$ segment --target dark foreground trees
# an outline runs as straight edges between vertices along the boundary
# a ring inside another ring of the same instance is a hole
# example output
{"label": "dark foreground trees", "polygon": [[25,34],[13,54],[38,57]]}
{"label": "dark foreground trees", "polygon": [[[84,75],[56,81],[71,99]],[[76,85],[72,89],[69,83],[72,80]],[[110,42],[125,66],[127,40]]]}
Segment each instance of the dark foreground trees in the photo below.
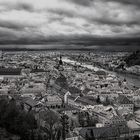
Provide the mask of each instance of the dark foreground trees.
{"label": "dark foreground trees", "polygon": [[35,119],[32,113],[27,113],[23,111],[20,110],[17,106],[15,100],[11,100],[9,101],[5,99],[1,99],[0,102],[0,127],[4,128],[9,132],[17,135],[21,137],[21,140],[29,140],[33,134],[33,130],[37,128],[37,124]]}
{"label": "dark foreground trees", "polygon": [[48,135],[47,139],[50,140],[65,140],[66,137],[69,131],[69,123],[68,119],[69,119],[67,115],[63,114],[60,117],[57,113],[50,110],[49,109],[46,113],[45,120],[45,127],[42,128],[42,130],[44,130],[47,134]]}
{"label": "dark foreground trees", "polygon": [[68,133],[70,128],[69,125],[69,119],[67,115],[63,114],[60,114],[62,115],[56,113],[51,110],[46,110],[46,114],[43,119],[43,124],[44,124],[45,121],[45,125],[42,125],[37,126],[37,122],[32,111],[28,112],[26,112],[21,108],[17,105],[15,100],[12,100],[0,99],[0,128],[5,128],[6,130],[7,131],[20,137],[21,139],[19,140],[42,140],[43,137],[43,140],[60,140],[65,139]]}
{"label": "dark foreground trees", "polygon": [[42,130],[47,133],[47,139],[52,140],[54,140],[59,139],[60,135],[59,137],[60,133],[59,131],[61,128],[59,121],[58,115],[54,112],[50,110],[49,109],[46,113],[45,118],[44,122],[45,120],[45,127],[42,127]]}
{"label": "dark foreground trees", "polygon": [[85,140],[95,140],[95,137],[92,129],[90,129],[88,134],[88,131],[85,136]]}

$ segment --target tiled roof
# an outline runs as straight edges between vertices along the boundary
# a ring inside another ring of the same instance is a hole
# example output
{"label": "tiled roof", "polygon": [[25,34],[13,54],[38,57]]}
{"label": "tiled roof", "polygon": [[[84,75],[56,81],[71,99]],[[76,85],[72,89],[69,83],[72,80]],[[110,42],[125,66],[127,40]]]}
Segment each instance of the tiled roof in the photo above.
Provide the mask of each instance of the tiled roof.
{"label": "tiled roof", "polygon": [[72,110],[76,111],[74,110],[79,111],[81,111],[77,108],[73,107],[66,104],[65,103],[65,107],[57,110],[60,112],[67,111],[74,111]]}
{"label": "tiled roof", "polygon": [[96,105],[97,103],[93,101],[87,99],[83,97],[79,97],[76,101],[76,102],[80,102],[85,105]]}
{"label": "tiled roof", "polygon": [[0,68],[0,75],[20,75],[21,73],[21,69],[17,68]]}
{"label": "tiled roof", "polygon": [[25,98],[24,97],[22,101],[26,104],[32,107],[36,106],[37,104],[37,102],[31,98],[29,97]]}
{"label": "tiled roof", "polygon": [[80,135],[85,138],[87,134],[90,138],[91,136],[91,130],[93,133],[95,138],[103,138],[114,137],[112,136],[116,137],[119,136],[119,133],[117,129],[116,128],[106,127],[97,128],[93,127],[88,127],[90,128],[84,128],[80,130]]}
{"label": "tiled roof", "polygon": [[76,101],[74,102],[82,103],[80,104],[87,105],[96,105],[97,103],[96,102],[84,97],[85,96],[81,97],[79,95],[79,97],[75,95],[72,95],[68,97],[71,99]]}
{"label": "tiled roof", "polygon": [[100,70],[95,73],[98,75],[106,75],[106,72],[102,70]]}
{"label": "tiled roof", "polygon": [[118,99],[118,103],[121,104],[133,104],[127,97],[123,95],[119,95]]}
{"label": "tiled roof", "polygon": [[67,90],[60,86],[56,84],[54,84],[53,87],[54,88],[60,93],[61,93],[64,97],[65,93],[69,92]]}
{"label": "tiled roof", "polygon": [[42,72],[47,72],[43,69],[33,69],[32,68],[31,73]]}
{"label": "tiled roof", "polygon": [[123,117],[122,117],[118,115],[112,115],[114,116],[110,119],[113,121],[114,120],[124,120]]}
{"label": "tiled roof", "polygon": [[102,138],[117,137],[121,135],[119,134],[124,134],[129,132],[129,128],[126,126],[114,126],[110,127],[102,127],[98,128],[94,127],[86,127],[81,129],[80,131],[80,135],[84,138],[85,138],[87,134],[90,138],[91,136],[91,130],[93,133],[95,138]]}

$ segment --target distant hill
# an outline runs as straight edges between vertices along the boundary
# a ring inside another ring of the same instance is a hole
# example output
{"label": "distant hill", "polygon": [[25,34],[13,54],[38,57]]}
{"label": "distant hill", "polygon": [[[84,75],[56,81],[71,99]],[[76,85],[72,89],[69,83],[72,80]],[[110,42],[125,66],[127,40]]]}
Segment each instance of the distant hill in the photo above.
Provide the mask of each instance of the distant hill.
{"label": "distant hill", "polygon": [[128,67],[136,65],[140,65],[140,51],[135,51],[137,52],[134,52],[130,55],[125,58],[124,61],[126,62],[127,66],[130,66]]}
{"label": "distant hill", "polygon": [[140,43],[140,37],[131,37],[133,38],[127,37],[119,37],[115,38],[111,37],[91,36],[82,35],[80,36],[54,36],[45,38],[41,38],[27,39],[23,38],[12,40],[0,40],[0,50],[16,51],[23,50],[27,51],[38,50],[36,51],[43,50],[76,50],[88,50],[107,51],[135,51],[139,49]]}

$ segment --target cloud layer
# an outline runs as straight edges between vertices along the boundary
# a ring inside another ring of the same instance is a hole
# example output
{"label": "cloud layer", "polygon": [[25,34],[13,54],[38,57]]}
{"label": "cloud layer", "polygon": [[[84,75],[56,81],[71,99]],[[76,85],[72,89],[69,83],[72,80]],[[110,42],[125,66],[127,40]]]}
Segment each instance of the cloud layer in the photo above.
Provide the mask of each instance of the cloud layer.
{"label": "cloud layer", "polygon": [[66,36],[81,35],[96,36],[109,37],[107,36],[116,37],[140,37],[140,0],[0,0],[0,40],[16,40],[24,38],[25,39],[45,39],[51,36]]}

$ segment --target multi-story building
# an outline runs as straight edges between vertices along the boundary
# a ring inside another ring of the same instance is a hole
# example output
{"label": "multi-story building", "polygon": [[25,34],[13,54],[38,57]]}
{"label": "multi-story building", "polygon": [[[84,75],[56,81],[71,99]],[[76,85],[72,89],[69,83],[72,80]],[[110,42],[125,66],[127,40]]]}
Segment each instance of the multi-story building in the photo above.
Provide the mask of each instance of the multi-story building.
{"label": "multi-story building", "polygon": [[62,99],[57,95],[48,95],[46,99],[46,103],[45,103],[47,107],[54,108],[60,108],[62,105]]}
{"label": "multi-story building", "polygon": [[117,100],[115,105],[117,106],[119,112],[120,110],[121,112],[121,114],[127,114],[135,112],[134,111],[134,106],[133,102],[129,100],[126,96],[122,95],[119,95],[118,99]]}

